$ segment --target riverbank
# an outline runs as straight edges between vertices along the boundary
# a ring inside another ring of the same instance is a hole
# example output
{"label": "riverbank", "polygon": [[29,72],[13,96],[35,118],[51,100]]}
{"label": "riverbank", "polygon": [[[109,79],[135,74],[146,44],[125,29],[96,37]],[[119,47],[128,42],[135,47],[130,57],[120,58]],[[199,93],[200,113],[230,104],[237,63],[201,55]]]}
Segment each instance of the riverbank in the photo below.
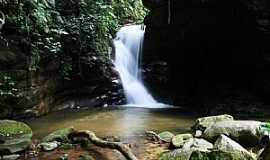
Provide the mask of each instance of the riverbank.
{"label": "riverbank", "polygon": [[[89,125],[82,128],[58,126],[55,130],[51,131],[49,126],[39,126],[47,128],[48,132],[38,136],[39,132],[34,128],[20,122],[12,121],[0,121],[1,135],[0,153],[5,159],[34,160],[63,160],[67,159],[76,160],[124,160],[129,157],[122,153],[128,152],[136,157],[136,159],[145,160],[186,160],[193,159],[198,160],[203,157],[210,160],[218,158],[233,160],[257,160],[259,156],[264,157],[268,156],[269,124],[264,122],[251,120],[238,120],[229,115],[220,115],[218,116],[204,117],[181,124],[179,120],[175,117],[175,123],[178,125],[173,129],[167,126],[169,130],[165,130],[166,127],[161,128],[153,123],[148,123],[146,117],[143,118],[145,128],[141,128],[136,132],[129,127],[133,126],[138,129],[131,119],[127,122],[131,122],[131,126],[124,129],[119,123],[119,128],[125,130],[131,129],[132,132],[120,132],[115,136],[113,130],[109,130],[103,135],[96,133],[97,129],[88,122]],[[111,129],[116,127],[104,122],[100,122],[100,127]],[[158,123],[163,126],[163,122],[170,126],[169,121],[165,121],[166,118],[152,113],[162,119]],[[134,109],[130,109],[134,115],[139,114]],[[149,130],[149,126],[154,128],[154,130]],[[93,117],[97,123],[99,119]],[[59,115],[60,123],[61,124],[61,118]],[[79,122],[75,120],[74,124]],[[55,124],[50,122],[52,126]],[[107,119],[101,114],[104,119]],[[116,147],[118,145],[123,147]]]}

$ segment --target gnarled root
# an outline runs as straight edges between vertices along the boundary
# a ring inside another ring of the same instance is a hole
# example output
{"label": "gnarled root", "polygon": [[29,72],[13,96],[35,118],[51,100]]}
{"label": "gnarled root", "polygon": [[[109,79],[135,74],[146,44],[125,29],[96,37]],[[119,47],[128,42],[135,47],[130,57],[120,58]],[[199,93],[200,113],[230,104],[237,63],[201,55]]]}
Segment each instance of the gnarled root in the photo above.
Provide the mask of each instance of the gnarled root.
{"label": "gnarled root", "polygon": [[86,138],[91,142],[97,146],[111,149],[115,149],[122,153],[124,157],[128,160],[138,160],[134,154],[132,153],[130,148],[126,145],[120,142],[111,142],[103,140],[97,137],[94,132],[88,131],[75,131],[68,136],[71,137],[82,137]]}

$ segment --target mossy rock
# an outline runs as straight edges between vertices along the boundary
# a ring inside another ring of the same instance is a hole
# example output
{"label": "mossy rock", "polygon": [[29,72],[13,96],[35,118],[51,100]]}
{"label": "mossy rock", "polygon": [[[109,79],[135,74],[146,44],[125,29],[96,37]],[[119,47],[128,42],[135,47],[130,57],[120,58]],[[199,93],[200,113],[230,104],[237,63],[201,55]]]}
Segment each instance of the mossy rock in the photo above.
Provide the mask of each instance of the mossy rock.
{"label": "mossy rock", "polygon": [[73,147],[73,145],[68,143],[66,143],[62,144],[59,148],[59,149],[68,150],[72,149]]}
{"label": "mossy rock", "polygon": [[238,151],[230,152],[216,151],[212,151],[214,152],[208,153],[208,159],[211,160],[254,160],[257,159],[251,156]]}
{"label": "mossy rock", "polygon": [[1,120],[0,123],[0,136],[3,137],[11,137],[28,134],[32,134],[32,129],[26,124],[22,122],[19,122],[11,120]]}
{"label": "mossy rock", "polygon": [[257,145],[263,133],[261,133],[259,129],[262,122],[258,121],[252,121],[248,120],[248,121],[239,120],[235,120],[233,121],[226,121],[218,122],[211,126],[206,129],[203,135],[204,138],[210,141],[216,141],[216,140],[219,136],[223,134],[233,139],[243,146],[246,147],[253,147]]}
{"label": "mossy rock", "polygon": [[7,154],[14,153],[22,151],[26,149],[32,144],[32,140],[31,140],[33,133],[32,134],[32,129],[26,124],[25,123],[11,120],[0,120],[0,152],[3,152],[3,154]]}
{"label": "mossy rock", "polygon": [[158,135],[162,141],[170,143],[168,142],[172,142],[171,141],[174,136],[174,134],[168,131],[164,131],[166,132],[163,132],[159,134]]}
{"label": "mossy rock", "polygon": [[255,158],[245,155],[247,154],[243,154],[240,152],[228,152],[218,151],[206,152],[197,150],[191,151],[193,150],[187,151],[189,150],[182,150],[181,152],[175,153],[174,152],[174,151],[161,154],[159,160],[255,160]]}
{"label": "mossy rock", "polygon": [[49,142],[56,141],[66,143],[70,142],[69,141],[68,135],[75,131],[74,128],[67,128],[59,130],[53,132],[47,136],[42,139],[42,142]]}
{"label": "mossy rock", "polygon": [[174,136],[172,139],[172,143],[174,147],[179,148],[183,146],[184,144],[188,139],[193,138],[192,134],[181,134]]}
{"label": "mossy rock", "polygon": [[213,125],[218,122],[227,121],[232,121],[234,120],[233,116],[225,114],[224,115],[212,116],[205,117],[199,118],[197,119],[195,123],[191,128],[194,130],[199,130],[203,131],[207,128]]}
{"label": "mossy rock", "polygon": [[192,154],[192,150],[188,151],[190,150],[174,150],[176,151],[165,152],[160,155],[159,160],[189,160],[190,155]]}

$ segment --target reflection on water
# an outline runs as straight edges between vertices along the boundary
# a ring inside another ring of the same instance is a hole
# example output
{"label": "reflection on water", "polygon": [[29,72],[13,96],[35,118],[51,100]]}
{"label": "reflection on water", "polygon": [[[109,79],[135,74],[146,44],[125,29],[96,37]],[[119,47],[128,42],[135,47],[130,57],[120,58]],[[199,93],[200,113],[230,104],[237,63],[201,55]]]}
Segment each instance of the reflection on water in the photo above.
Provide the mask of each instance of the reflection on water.
{"label": "reflection on water", "polygon": [[42,137],[55,130],[63,128],[72,126],[77,129],[82,130],[90,130],[95,131],[97,135],[102,136],[128,136],[141,133],[147,130],[163,131],[166,130],[174,132],[184,132],[188,130],[194,121],[194,117],[190,115],[185,115],[178,109],[174,109],[170,108],[166,109],[158,109],[136,108],[123,108],[119,109],[109,109],[87,110],[73,110],[57,112],[37,119],[30,120],[27,122],[33,129],[36,137]]}

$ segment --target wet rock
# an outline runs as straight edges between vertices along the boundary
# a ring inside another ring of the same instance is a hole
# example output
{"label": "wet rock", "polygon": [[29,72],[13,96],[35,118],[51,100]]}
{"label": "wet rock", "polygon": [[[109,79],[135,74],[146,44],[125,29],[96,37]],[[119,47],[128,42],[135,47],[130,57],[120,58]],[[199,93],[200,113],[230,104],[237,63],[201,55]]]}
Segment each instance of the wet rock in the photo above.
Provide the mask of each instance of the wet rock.
{"label": "wet rock", "polygon": [[222,122],[218,122],[205,130],[203,137],[205,137],[207,140],[214,141],[222,134],[223,134],[235,140],[245,147],[251,147],[257,145],[259,141],[262,134],[259,128],[261,124],[261,122],[257,121],[220,121]]}
{"label": "wet rock", "polygon": [[227,137],[223,136],[221,136],[214,146],[210,143],[202,139],[195,139],[191,140],[184,145],[182,149],[177,149],[173,151],[165,153],[164,153],[160,156],[159,160],[255,160],[255,159],[248,151],[238,144],[232,140]]}
{"label": "wet rock", "polygon": [[11,155],[3,156],[3,160],[15,160],[19,159],[20,155],[18,154],[13,154],[15,155]]}
{"label": "wet rock", "polygon": [[200,130],[196,130],[194,136],[194,137],[198,138],[202,136],[203,132]]}
{"label": "wet rock", "polygon": [[207,128],[218,122],[225,121],[232,121],[234,119],[231,115],[227,115],[225,114],[223,115],[213,116],[198,118],[195,123],[192,127],[193,130],[200,130],[204,131]]}
{"label": "wet rock", "polygon": [[181,149],[177,149],[170,152],[162,153],[159,159],[160,160],[187,160],[192,159],[196,160],[202,157],[207,157],[202,155],[206,155],[211,152],[210,151],[212,148],[213,150],[213,145],[205,140],[201,139],[197,139],[195,138],[193,139],[189,139],[188,142],[185,143]]}
{"label": "wet rock", "polygon": [[63,142],[69,142],[69,140],[68,135],[75,131],[73,128],[66,128],[64,129],[63,129],[55,131],[42,139],[42,142],[51,142],[56,141],[65,143]]}
{"label": "wet rock", "polygon": [[179,148],[183,146],[186,141],[191,138],[192,138],[194,137],[190,134],[181,134],[174,136],[172,139],[172,144],[175,148]]}
{"label": "wet rock", "polygon": [[174,136],[174,134],[170,132],[166,131],[164,132],[163,132],[159,134],[158,135],[162,141],[170,143],[168,142],[172,142],[171,141]]}
{"label": "wet rock", "polygon": [[73,148],[73,145],[68,143],[65,143],[63,144],[58,148],[65,150],[68,150]]}
{"label": "wet rock", "polygon": [[41,149],[45,151],[52,151],[59,147],[61,143],[56,141],[52,141],[54,142],[44,142],[40,144]]}
{"label": "wet rock", "polygon": [[32,135],[32,131],[30,127],[26,124],[21,122],[10,120],[1,120],[0,123],[0,151],[2,155],[6,155],[11,154],[18,152],[23,151],[28,148],[32,143],[32,139],[31,141]]}
{"label": "wet rock", "polygon": [[198,150],[207,151],[211,149],[213,149],[213,144],[203,139],[193,138],[189,139],[183,146],[183,149],[188,150]]}
{"label": "wet rock", "polygon": [[176,150],[164,153],[160,155],[159,160],[189,160],[190,157],[193,151],[189,150],[180,149],[176,149]]}
{"label": "wet rock", "polygon": [[260,144],[263,148],[258,152],[258,155],[259,159],[265,160],[270,159],[270,140],[269,135],[265,135],[267,136],[263,136],[261,140],[260,139]]}
{"label": "wet rock", "polygon": [[242,154],[242,152],[234,151],[236,152],[225,152],[221,151],[217,150],[219,151],[213,151],[207,154],[206,157],[200,157],[201,159],[206,158],[210,159],[211,160],[257,160],[253,157],[245,154]]}
{"label": "wet rock", "polygon": [[235,154],[239,154],[239,156],[244,158],[251,159],[253,158],[250,152],[249,152],[239,144],[228,137],[224,135],[221,135],[217,140],[214,145],[214,149],[227,153]]}

